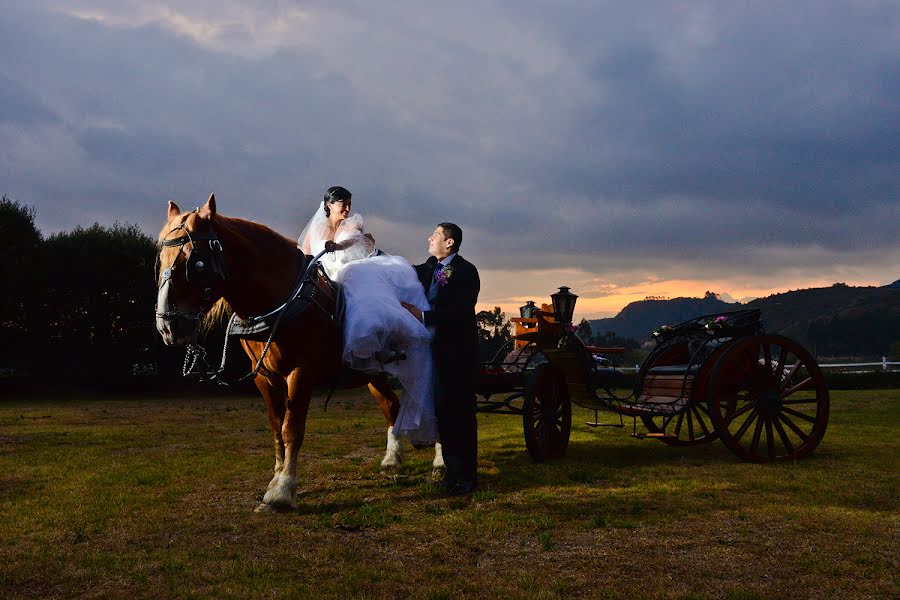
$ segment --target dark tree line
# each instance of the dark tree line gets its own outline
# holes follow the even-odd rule
[[[119,224],[78,228],[44,237],[36,227],[34,209],[4,196],[0,201],[0,236],[5,242],[0,261],[0,281],[4,282],[0,318],[0,367],[7,376],[28,377],[36,381],[44,381],[100,384],[134,380],[136,373],[152,374],[158,377],[174,376],[180,366],[181,355],[164,350],[155,328],[153,315],[156,291],[154,264],[156,249],[154,241],[135,225]]]

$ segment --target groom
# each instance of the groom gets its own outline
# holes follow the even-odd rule
[[[405,307],[427,326],[435,328],[432,343],[436,416],[446,470],[443,486],[451,496],[470,493],[475,489],[477,480],[477,432],[475,395],[474,391],[479,368],[478,355],[478,339],[475,310],[480,284],[478,270],[458,254],[462,241],[462,230],[454,223],[440,223],[428,239],[429,259],[415,268],[428,298],[430,309],[424,312],[404,302]]]

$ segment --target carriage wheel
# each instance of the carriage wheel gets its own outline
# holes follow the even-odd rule
[[[662,416],[642,416],[641,419],[646,429],[652,433],[665,433],[672,437],[658,438],[664,443],[671,446],[690,446],[708,443],[717,439],[718,435],[707,408],[703,404],[690,400],[687,409],[679,414]]]
[[[736,341],[718,360],[710,376],[707,394],[710,416],[725,445],[744,460],[762,462],[800,459],[815,449],[824,435],[829,415],[829,395],[824,377],[814,358],[796,342],[779,335],[756,335]]]
[[[536,368],[526,389],[523,406],[523,424],[526,446],[533,459],[538,462],[551,458],[564,457],[568,445],[571,427],[571,405],[565,380],[562,375],[548,364],[543,364]]]

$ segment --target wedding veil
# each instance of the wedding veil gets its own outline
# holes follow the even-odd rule
[[[364,223],[363,218],[359,213],[354,213],[340,223],[333,240],[339,243],[352,239],[353,243],[349,247],[335,253],[338,262],[345,263],[369,257],[375,253],[374,243],[364,235]],[[313,215],[300,234],[297,245],[305,254],[316,255],[324,249],[324,242],[329,238],[328,233],[329,229],[328,218],[325,214],[324,209],[325,200],[318,204]]]

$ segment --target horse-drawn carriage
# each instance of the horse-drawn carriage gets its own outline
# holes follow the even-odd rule
[[[478,388],[480,412],[522,414],[526,446],[535,461],[564,456],[570,435],[573,404],[593,410],[595,419],[586,425],[624,427],[624,416],[633,417],[633,436],[657,439],[673,447],[708,443],[718,438],[743,460],[762,462],[799,459],[814,450],[824,436],[829,414],[829,396],[825,380],[814,358],[798,343],[783,336],[764,333],[758,308],[702,316],[672,327],[663,327],[654,332],[656,345],[639,368],[630,393],[621,392],[625,375],[621,369],[609,365],[608,357],[623,353],[625,349],[588,346],[575,334],[571,322],[576,296],[564,288],[552,296],[553,304],[537,308],[531,301],[514,321],[514,341],[482,368]],[[619,414],[618,423],[600,424],[597,417],[600,410]]]

